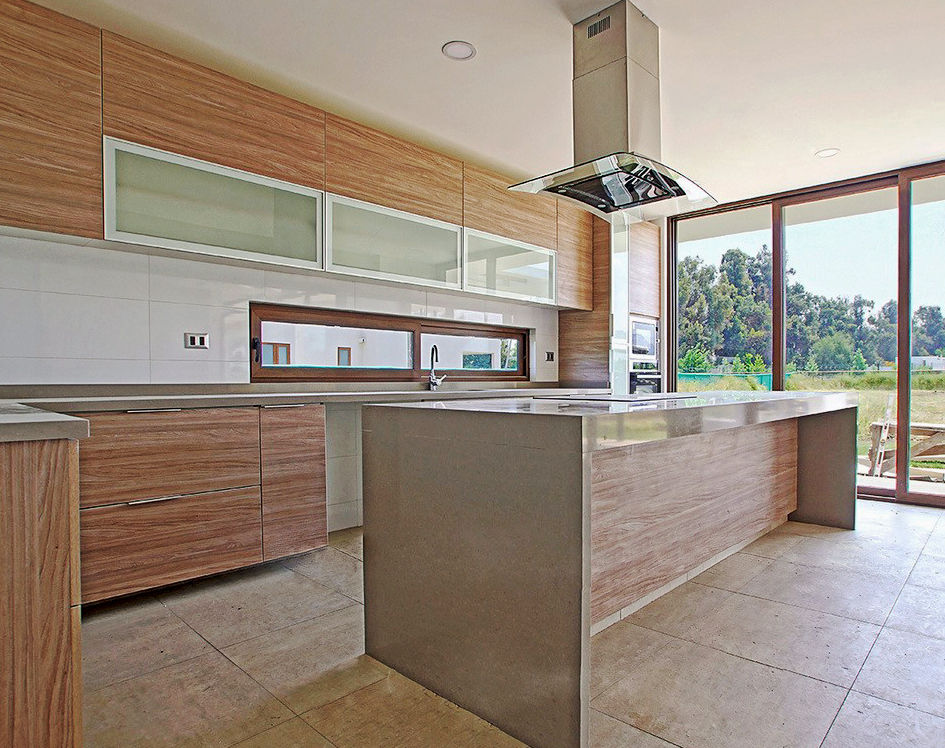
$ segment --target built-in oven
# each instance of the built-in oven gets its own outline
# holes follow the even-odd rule
[[[628,388],[630,394],[655,394],[662,392],[660,373],[655,371],[641,372],[630,371],[629,376]]]
[[[657,366],[659,358],[659,347],[658,324],[657,320],[651,318],[630,316],[629,321],[629,341],[630,345],[629,358],[633,361],[650,363]]]

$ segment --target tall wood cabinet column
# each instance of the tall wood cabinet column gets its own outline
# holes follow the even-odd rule
[[[0,635],[0,746],[81,747],[81,674],[78,557],[78,441],[66,439],[0,442]]]

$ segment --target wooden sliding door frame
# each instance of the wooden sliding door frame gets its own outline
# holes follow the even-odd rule
[[[678,390],[677,351],[677,295],[678,221],[771,205],[772,249],[772,390],[783,390],[786,385],[786,309],[784,207],[889,188],[897,188],[897,259],[897,376],[896,441],[897,469],[895,489],[869,488],[861,494],[913,503],[945,506],[945,496],[910,490],[909,464],[911,414],[911,354],[912,332],[911,283],[911,210],[912,182],[921,179],[945,175],[945,160],[735,202],[668,218],[667,223],[667,317],[665,329],[667,348],[666,386],[669,391]]]

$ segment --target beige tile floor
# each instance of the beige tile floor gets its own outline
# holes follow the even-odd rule
[[[945,746],[945,511],[859,501],[855,533],[790,522],[592,639],[591,698],[591,745],[602,747],[643,746],[767,747],[772,746]],[[289,560],[186,585],[87,610],[83,623],[86,746],[241,746],[245,747],[502,746],[522,745],[490,725],[364,655],[360,531],[332,533],[329,548]]]

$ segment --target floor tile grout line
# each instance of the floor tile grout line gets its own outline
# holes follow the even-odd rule
[[[908,704],[904,704],[894,700],[869,693],[865,691],[861,691],[851,687],[851,692],[877,700],[908,710],[934,717],[945,722],[945,714],[940,714]]]
[[[725,588],[714,587],[694,580],[690,580],[693,584],[714,589],[718,589],[751,598],[786,605],[786,606],[833,616],[857,623],[861,623],[876,626],[881,626],[882,624],[833,612],[823,610],[793,603],[786,602],[748,593],[740,590],[732,590]]]
[[[838,708],[820,743],[820,748],[822,748],[828,737],[830,732],[831,731],[851,692],[852,687],[847,690]]]
[[[667,738],[660,735],[641,728],[617,716],[593,707],[589,707],[591,711],[595,711],[600,714],[604,715],[643,733],[648,734],[677,748],[685,748],[681,744],[673,742]]]
[[[857,672],[849,690],[853,690],[859,677],[875,646],[879,638],[887,628],[888,621],[893,611],[898,603],[903,591],[908,583],[908,579],[912,574],[918,561],[918,556],[913,563],[909,572],[899,589],[894,600],[881,625],[880,629],[869,650],[866,657]],[[920,556],[928,544],[931,533],[923,545],[919,555]],[[936,527],[941,520],[941,516],[936,522]]]
[[[355,605],[361,604],[354,602],[341,607],[319,613],[313,616],[297,620],[282,626],[268,630],[238,641],[228,643],[215,648],[223,654],[223,649],[225,649],[237,646],[253,641],[267,635],[281,632],[300,624],[307,623],[332,614],[347,610]]]
[[[699,646],[749,662],[780,671],[789,673],[845,690],[850,690],[852,686],[844,686],[821,678],[784,667],[761,661],[714,646],[697,641],[678,634],[674,634],[644,626],[640,624],[634,624],[683,642]],[[667,646],[668,642],[646,657],[648,659]],[[607,691],[621,681],[625,679],[626,675],[608,687]]]

